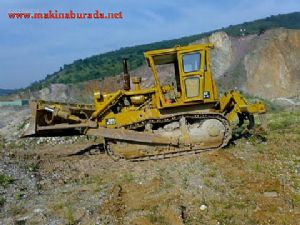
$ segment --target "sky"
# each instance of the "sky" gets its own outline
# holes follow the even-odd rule
[[[204,32],[274,15],[300,11],[300,0],[222,0],[131,0],[1,0],[0,7],[0,89],[22,88],[37,80],[43,79],[47,75],[57,71],[65,64],[69,64],[76,60],[124,47],[171,39]],[[61,12],[94,12],[98,10],[102,12],[122,12],[123,18],[116,20],[87,19],[83,20],[50,20],[26,19],[20,20],[8,19],[8,12],[48,12],[49,10]]]

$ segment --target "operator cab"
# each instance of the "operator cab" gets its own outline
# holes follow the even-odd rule
[[[168,105],[176,105],[182,103],[191,103],[201,101],[215,101],[217,97],[215,85],[213,79],[211,78],[209,54],[209,49],[213,46],[200,44],[196,45],[183,47],[178,46],[174,48],[161,50],[157,50],[146,52],[145,56],[148,64],[151,69],[154,76],[155,83],[161,103],[162,107],[168,107]]]

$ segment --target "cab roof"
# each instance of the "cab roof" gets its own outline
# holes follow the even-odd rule
[[[195,45],[181,46],[176,46],[172,48],[155,50],[148,51],[144,53],[148,66],[150,65],[149,60],[151,58],[153,58],[155,65],[159,65],[173,63],[177,60],[177,52],[182,51],[191,52],[199,50],[203,50],[211,48],[213,48],[213,44],[193,44]]]

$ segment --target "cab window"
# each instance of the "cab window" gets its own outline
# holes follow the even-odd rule
[[[200,67],[201,56],[200,52],[195,53],[187,54],[183,55],[182,59],[183,63],[183,69],[185,73],[193,72],[198,71],[199,71]]]

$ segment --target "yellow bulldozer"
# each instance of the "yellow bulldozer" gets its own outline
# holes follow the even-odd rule
[[[173,48],[148,51],[144,53],[147,64],[150,68],[155,82],[151,88],[142,88],[140,76],[130,79],[127,66],[127,59],[123,60],[124,76],[123,74],[124,88],[113,93],[102,93],[98,91],[94,91],[94,104],[72,104],[42,101],[42,100],[31,102],[32,116],[29,128],[24,132],[24,137],[78,135],[86,135],[99,136],[103,138],[105,151],[115,159],[124,159],[135,161],[159,159],[222,148],[228,144],[232,137],[232,122],[238,119],[237,126],[242,126],[245,120],[249,121],[246,129],[252,129],[254,125],[254,114],[262,114],[266,112],[265,106],[261,101],[251,104],[246,101],[238,91],[231,91],[219,97],[216,84],[212,75],[210,51],[214,46],[210,44],[198,44],[186,46],[177,46]],[[167,67],[171,74],[161,76],[162,67]]]

